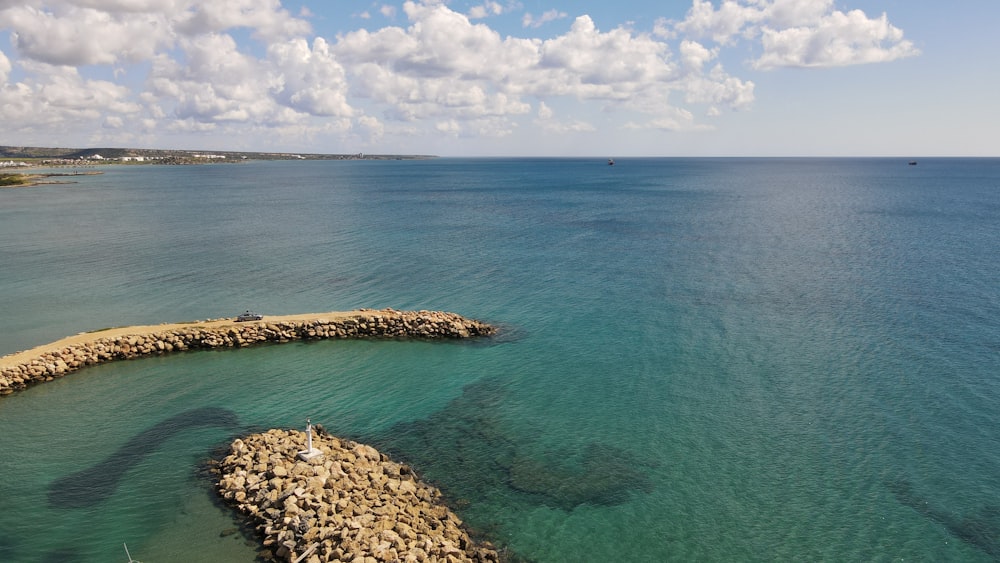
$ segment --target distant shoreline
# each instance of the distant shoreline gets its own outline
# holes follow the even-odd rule
[[[51,166],[58,165],[149,164],[185,164],[228,163],[255,160],[420,160],[439,158],[434,155],[368,154],[363,152],[344,154],[231,151],[178,150],[104,147],[78,148],[63,148],[0,146],[0,162],[8,161],[14,167],[37,165]]]
[[[257,161],[347,161],[426,160],[439,158],[433,155],[404,155],[355,153],[351,154],[287,153],[235,151],[205,151],[116,148],[55,148],[0,146],[0,188],[26,187],[69,182],[50,182],[39,179],[57,176],[69,176],[102,174],[98,171],[69,173],[31,173],[31,169],[40,168],[89,167],[116,165],[182,165],[233,164]]]

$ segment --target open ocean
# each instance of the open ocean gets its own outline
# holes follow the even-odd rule
[[[307,416],[333,433],[377,446],[441,488],[466,524],[524,559],[537,562],[776,561],[1000,561],[1000,159],[921,159],[917,167],[892,159],[619,159],[614,167],[599,159],[439,159],[422,161],[258,162],[196,166],[120,166],[64,184],[0,190],[0,356],[101,327],[231,317],[249,308],[266,315],[372,308],[447,310],[501,326],[500,336],[475,342],[331,341],[188,353],[103,365],[0,399],[0,562],[125,562],[125,551],[141,561],[252,561],[255,551],[235,528],[233,514],[217,504],[204,462],[239,434],[275,427],[304,427]]]

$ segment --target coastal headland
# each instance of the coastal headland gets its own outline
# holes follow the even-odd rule
[[[0,396],[8,395],[31,385],[63,376],[90,365],[189,350],[243,347],[266,343],[277,343],[298,340],[378,338],[457,339],[492,335],[496,329],[485,323],[448,312],[434,311],[399,311],[387,308],[379,310],[366,309],[344,312],[316,313],[266,317],[261,320],[239,322],[232,318],[157,325],[119,327],[77,334],[52,343],[0,357]]]
[[[237,439],[231,444],[229,453],[217,466],[220,474],[217,486],[219,494],[242,514],[263,538],[263,559],[315,563],[330,561],[444,561],[499,562],[498,553],[487,543],[479,544],[471,539],[461,520],[444,505],[440,491],[420,480],[408,466],[395,462],[372,447],[328,435],[320,428],[309,437],[304,432],[274,429]],[[314,449],[314,456],[299,456],[309,445]]]
[[[68,183],[64,180],[51,180],[51,178],[60,178],[104,174],[100,171],[88,171],[84,172],[56,173],[35,173],[27,174],[5,173],[0,173],[0,188],[8,188],[27,187],[45,184],[51,184]]]

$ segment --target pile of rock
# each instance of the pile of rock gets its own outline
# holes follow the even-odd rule
[[[331,320],[320,318],[306,320],[272,322],[265,320],[238,323],[214,321],[211,326],[195,324],[167,331],[106,337],[94,332],[94,338],[85,342],[44,352],[31,359],[0,369],[0,396],[9,394],[32,383],[51,380],[86,366],[111,361],[163,354],[174,351],[247,346],[269,342],[285,342],[305,339],[394,338],[441,339],[468,338],[493,334],[496,330],[490,325],[452,313],[436,311],[400,311],[386,310],[360,310],[357,315]]]
[[[249,518],[263,538],[264,558],[313,563],[332,561],[378,562],[383,561],[457,561],[494,562],[499,560],[497,552],[488,544],[476,544],[463,528],[461,520],[442,504],[440,491],[420,481],[407,466],[392,461],[372,447],[323,434],[313,435],[312,446],[323,454],[305,462],[296,455],[306,448],[306,434],[298,431],[272,430],[235,440],[227,457],[218,464],[221,474],[218,484],[220,494]]]

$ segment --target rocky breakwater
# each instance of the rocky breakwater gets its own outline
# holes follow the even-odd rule
[[[263,538],[263,556],[281,561],[303,561],[311,563],[330,561],[376,562],[457,561],[490,562],[499,561],[497,552],[488,544],[476,544],[463,528],[461,520],[442,504],[439,490],[420,481],[409,467],[392,461],[372,447],[330,436],[322,432],[314,433],[312,444],[322,454],[305,462],[297,457],[298,452],[306,449],[306,433],[296,431],[271,430],[233,441],[228,455],[218,465],[220,475],[217,488],[222,497],[245,515]]]
[[[186,350],[242,347],[260,344],[315,339],[402,338],[427,339],[455,339],[485,336],[495,333],[493,326],[448,312],[379,310],[366,309],[349,313],[332,313],[328,315],[284,317],[239,323],[229,319],[172,325],[168,328],[146,327],[144,331],[131,332],[126,328],[83,334],[42,347],[0,358],[0,396],[7,395],[35,383],[51,380],[90,365]]]

